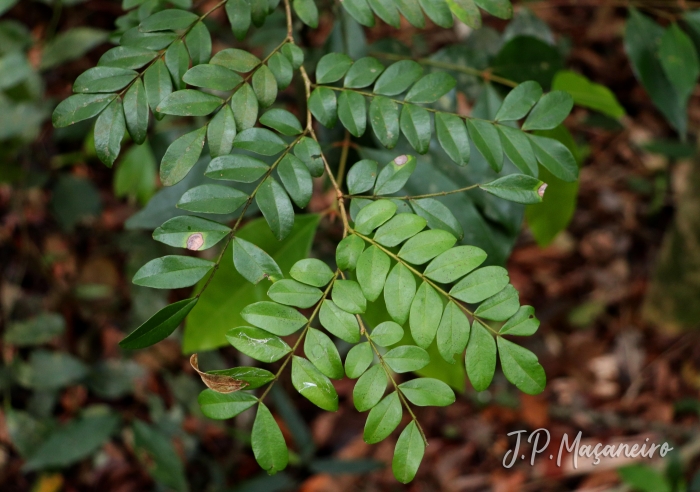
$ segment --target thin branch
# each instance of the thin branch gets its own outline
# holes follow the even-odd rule
[[[350,133],[346,129],[344,139],[342,143],[341,155],[340,158],[338,171],[336,180],[339,188],[341,188],[343,183],[349,150],[350,145],[351,141],[350,137],[351,137]]]

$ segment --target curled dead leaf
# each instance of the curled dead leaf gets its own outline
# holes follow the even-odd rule
[[[193,354],[190,359],[190,363],[192,367],[200,376],[205,385],[211,389],[219,393],[230,393],[238,391],[248,386],[246,381],[239,380],[229,376],[221,375],[209,374],[200,370],[198,364],[198,358],[197,354]]]

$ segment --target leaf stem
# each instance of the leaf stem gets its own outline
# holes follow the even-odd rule
[[[409,200],[427,198],[444,196],[464,192],[477,188],[482,184],[476,184],[454,190],[446,191],[420,195],[392,196],[370,195],[344,195],[344,198],[360,198],[373,200],[384,199],[388,199]]]

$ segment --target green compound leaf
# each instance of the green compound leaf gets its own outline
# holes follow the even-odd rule
[[[428,111],[418,106],[411,104],[405,104],[402,110],[400,120],[400,127],[402,132],[414,149],[420,154],[427,154],[431,138],[431,120]]]
[[[273,475],[282,470],[288,465],[288,450],[282,433],[277,423],[267,407],[260,402],[253,426],[251,436],[251,443],[254,455],[258,463],[269,475]]]
[[[88,94],[89,93],[107,93],[119,91],[125,87],[130,83],[138,76],[137,72],[133,70],[114,67],[98,66],[89,69],[77,77],[73,86],[73,91],[76,93]]]
[[[355,235],[349,235],[340,242],[336,250],[336,263],[338,268],[342,270],[350,270],[355,269],[360,256],[364,249],[365,244],[362,239]]]
[[[204,145],[206,134],[206,126],[179,137],[169,146],[161,162],[160,171],[160,177],[164,186],[173,186],[182,180],[189,172],[200,157]]]
[[[239,391],[232,393],[224,394],[216,392],[210,389],[206,389],[199,394],[198,401],[203,414],[207,417],[212,419],[221,420],[229,419],[236,416],[255,405],[258,401],[255,396],[247,392]]]
[[[332,128],[335,124],[337,120],[337,104],[335,92],[329,88],[323,87],[318,87],[312,92],[308,102],[308,107],[314,117],[323,125],[328,128]]]
[[[258,388],[270,382],[276,378],[271,372],[264,369],[253,367],[235,367],[227,369],[207,371],[207,374],[220,375],[226,376],[246,382],[249,385],[245,387],[246,390],[250,390]]]
[[[365,132],[366,128],[367,118],[366,104],[364,96],[352,91],[342,91],[338,99],[338,117],[343,125],[353,136],[358,137],[362,136]]]
[[[155,259],[148,262],[138,270],[133,279],[134,284],[153,288],[166,289],[172,289],[192,286],[207,274],[215,264],[213,262],[193,257],[171,255]]]
[[[443,313],[437,333],[437,347],[439,352],[443,359],[452,364],[455,364],[455,356],[460,355],[466,347],[470,336],[470,326],[468,318],[455,302],[449,301]]]
[[[349,378],[354,379],[359,378],[370,366],[374,359],[374,354],[369,342],[363,342],[352,347],[346,356],[345,365],[345,373]]]
[[[392,269],[387,278],[384,290],[384,298],[387,311],[393,320],[400,325],[405,324],[408,319],[411,308],[416,291],[416,283],[415,278],[409,269],[401,263],[397,263]]]
[[[541,86],[535,81],[527,81],[520,84],[516,87],[506,96],[496,114],[495,121],[514,121],[519,120],[525,117],[540,98],[543,92]]]
[[[292,384],[299,393],[320,408],[332,412],[337,411],[338,407],[338,396],[330,380],[324,375],[310,362],[302,357],[294,356],[292,360]]]
[[[521,306],[517,312],[509,319],[506,322],[499,331],[500,334],[505,335],[529,336],[534,334],[539,327],[540,322],[534,315],[535,312],[533,306]]]
[[[546,376],[543,368],[539,363],[536,355],[530,351],[501,337],[497,337],[499,356],[504,374],[508,380],[525,393],[533,395],[541,393],[544,389],[546,384]]]
[[[308,308],[313,306],[322,298],[322,292],[318,289],[294,280],[287,279],[275,281],[266,294],[274,301],[285,305],[303,308]]]
[[[502,291],[487,299],[475,310],[475,315],[486,319],[498,321],[505,321],[516,313],[519,308],[519,296],[518,292],[513,286],[509,284]]]
[[[362,290],[364,297],[369,301],[376,301],[383,290],[390,267],[390,261],[389,256],[377,247],[372,245],[363,252],[358,261],[357,266],[357,280]]]
[[[204,250],[213,246],[230,233],[231,229],[225,225],[209,220],[194,216],[180,216],[170,219],[154,230],[153,235],[154,239],[170,246],[184,248],[195,251]]]
[[[509,201],[525,204],[530,204],[541,203],[543,198],[546,187],[545,183],[537,179],[530,176],[519,174],[511,174],[488,183],[479,185],[479,187],[489,193]]]
[[[397,373],[402,373],[420,370],[430,363],[430,357],[427,351],[419,347],[408,345],[404,345],[395,348],[387,352],[382,358],[392,370]]]
[[[387,347],[395,344],[401,341],[404,336],[404,330],[400,325],[392,321],[385,321],[376,326],[371,333],[372,340],[375,344],[383,347]]]
[[[226,334],[226,338],[233,347],[245,354],[257,360],[269,363],[277,361],[290,352],[291,348],[280,338],[262,329],[254,327],[244,326],[230,329]]]
[[[458,116],[452,114],[439,112],[435,114],[435,126],[438,140],[441,146],[452,160],[460,166],[464,166],[469,162],[471,153],[467,130],[464,121]]]
[[[311,327],[306,336],[304,343],[304,352],[307,357],[320,372],[329,378],[338,379],[342,379],[344,375],[343,365],[340,356],[336,347],[332,340],[324,333]]]
[[[234,236],[233,243],[233,262],[236,269],[245,279],[254,284],[258,283],[265,278],[275,281],[283,278],[282,271],[273,258],[256,245]]]
[[[179,301],[163,308],[155,314],[130,334],[120,341],[119,346],[124,349],[131,350],[141,349],[152,345],[170,336],[196,304],[198,300],[196,297]]]
[[[304,259],[295,263],[290,270],[290,276],[296,280],[305,284],[317,287],[323,287],[327,285],[334,276],[333,272],[327,264],[320,260],[316,259]]]
[[[269,166],[260,160],[250,156],[239,154],[233,154],[219,157],[212,159],[205,172],[205,176],[213,179],[234,181],[248,183],[254,182],[261,178],[265,173],[269,171]]]
[[[366,309],[366,300],[358,283],[353,280],[336,280],[333,286],[332,293],[333,302],[341,309],[349,313],[356,314],[364,313]]]
[[[380,244],[389,247],[393,247],[414,236],[424,229],[427,223],[425,219],[417,215],[408,213],[402,213],[395,216],[377,230],[374,236],[374,240]]]
[[[452,90],[456,85],[456,81],[452,76],[445,72],[436,72],[424,76],[411,88],[405,98],[405,102],[422,103],[433,103]]]
[[[313,188],[313,183],[311,175],[308,169],[301,160],[293,155],[288,153],[281,160],[277,168],[278,174],[283,185],[291,198],[298,207],[303,208],[307,206],[312,196]]]
[[[256,202],[276,238],[280,240],[284,239],[292,230],[294,223],[294,212],[293,207],[288,195],[282,187],[274,178],[270,176],[261,184],[256,195]]]
[[[396,212],[397,206],[393,201],[382,199],[374,202],[364,207],[357,215],[355,221],[355,229],[362,234],[368,234],[391,218]]]
[[[473,141],[477,149],[486,160],[494,171],[500,172],[503,166],[503,151],[499,134],[494,125],[489,122],[481,120],[469,119],[467,122],[467,126],[471,140]]]
[[[319,320],[322,326],[335,336],[349,343],[358,343],[360,339],[360,329],[357,319],[351,314],[338,307],[333,301],[327,299],[323,301],[319,314]]]
[[[399,135],[399,113],[400,109],[398,105],[387,97],[380,96],[371,99],[369,110],[370,123],[376,136],[379,140],[387,149],[391,149],[395,147],[398,141]]]
[[[425,450],[425,443],[415,422],[412,420],[404,429],[397,441],[392,462],[392,470],[395,477],[400,483],[408,483],[412,481],[416,474],[422,460]]]
[[[378,163],[375,160],[365,159],[354,164],[347,173],[347,182],[348,190],[351,195],[355,195],[360,194],[369,190],[374,186],[377,176]]]
[[[433,378],[418,378],[399,385],[399,389],[410,402],[418,406],[447,406],[455,402],[455,395],[452,389],[444,382]]]
[[[424,272],[424,276],[441,283],[451,283],[462,277],[482,264],[485,260],[487,256],[486,252],[476,246],[458,246],[450,249],[441,254],[429,263]]]
[[[93,117],[97,115],[115,99],[116,95],[112,94],[77,94],[69,97],[60,103],[53,112],[52,119],[53,125],[57,128],[62,128]]]
[[[205,88],[222,91],[228,91],[232,90],[242,83],[243,79],[235,72],[222,66],[209,64],[201,64],[193,67],[186,72],[183,77],[183,81],[192,86]]]
[[[356,409],[361,412],[367,411],[377,405],[384,394],[388,383],[388,379],[384,370],[381,365],[374,365],[359,378],[353,390],[353,401]]]
[[[446,231],[437,229],[439,230],[430,230],[421,232],[406,241],[399,251],[398,256],[407,262],[412,264],[419,265],[423,264],[450,249],[455,244],[457,240],[454,235]]]
[[[378,443],[390,435],[399,425],[402,417],[402,407],[398,393],[394,391],[382,399],[376,406],[371,409],[366,422],[363,434],[363,440],[369,444]]]
[[[389,96],[397,95],[405,91],[419,79],[423,73],[423,66],[412,60],[403,60],[390,65],[381,75],[375,84],[373,92],[380,95]]]
[[[303,130],[300,122],[293,114],[286,110],[277,108],[266,111],[260,118],[260,123],[273,129],[284,135],[291,136],[300,134]]]
[[[461,225],[452,212],[443,204],[439,201],[433,198],[425,198],[423,199],[411,200],[410,204],[416,214],[424,218],[427,222],[429,228],[444,230],[449,232],[458,238],[462,238],[464,233]]]
[[[434,339],[440,322],[443,309],[443,302],[441,297],[433,287],[426,282],[423,282],[416,293],[411,305],[409,323],[412,337],[418,346],[424,348],[428,348]]]
[[[243,319],[252,325],[261,328],[270,333],[280,336],[287,336],[294,333],[308,323],[307,318],[294,308],[276,303],[276,302],[262,301],[248,305],[240,312]],[[284,279],[278,282],[285,282]]]
[[[343,87],[357,89],[366,87],[374,83],[384,70],[384,66],[375,58],[371,57],[365,57],[356,61],[350,68],[345,76]]]
[[[336,82],[345,76],[353,63],[352,59],[346,55],[341,53],[330,53],[323,56],[319,61],[316,68],[316,80],[317,84],[324,84]]]
[[[538,173],[537,160],[527,134],[517,129],[501,125],[495,125],[498,131],[500,136],[503,149],[506,155],[521,172],[530,176],[537,177]]]
[[[472,326],[471,333],[465,356],[465,363],[468,377],[472,385],[476,391],[483,391],[490,385],[495,371],[496,363],[496,344],[494,338],[480,322],[475,321]]]
[[[555,128],[562,123],[573,107],[573,98],[567,92],[561,91],[553,91],[542,96],[529,114],[522,127],[523,131],[538,130],[549,130]]]
[[[504,268],[497,266],[488,266],[479,269],[470,274],[455,285],[450,291],[450,295],[465,302],[472,303],[477,303],[500,292],[509,282],[508,272]]]
[[[237,131],[234,114],[229,106],[224,106],[211,120],[207,129],[207,140],[211,156],[216,157],[230,154]]]
[[[386,195],[394,193],[400,190],[405,184],[415,170],[417,162],[414,156],[406,155],[402,155],[397,157],[383,168],[377,177],[374,193],[377,195]]]

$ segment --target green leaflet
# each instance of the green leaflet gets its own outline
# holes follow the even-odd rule
[[[405,102],[420,103],[433,103],[453,89],[456,85],[456,81],[452,76],[445,72],[436,72],[424,76],[414,85],[405,97]]]
[[[430,357],[427,351],[419,347],[408,345],[402,345],[391,350],[384,354],[383,359],[394,372],[402,373],[420,370],[430,362]]]
[[[323,56],[319,61],[316,67],[316,80],[317,84],[324,84],[336,82],[345,76],[353,63],[352,59],[346,55],[341,53],[330,53]]]
[[[311,198],[313,190],[313,183],[311,175],[308,169],[301,160],[293,155],[288,153],[281,160],[277,168],[278,173],[284,187],[296,205],[302,208],[307,206]]]
[[[482,24],[481,15],[476,5],[474,0],[446,0],[446,2],[453,14],[462,22],[475,29],[479,29]]]
[[[542,96],[529,114],[522,127],[523,131],[536,130],[546,130],[553,129],[563,122],[570,112],[573,106],[573,99],[567,92],[561,91],[553,91]]]
[[[176,90],[181,90],[185,89],[186,85],[182,78],[189,68],[190,59],[189,54],[182,39],[178,39],[170,45],[166,52],[165,59],[166,66],[171,76],[174,86]]]
[[[411,104],[405,104],[402,110],[400,120],[400,127],[402,132],[412,146],[419,154],[423,154],[427,153],[429,147],[431,136],[431,121],[429,113],[424,109],[418,106]]]
[[[476,309],[475,314],[481,318],[498,321],[505,321],[516,313],[519,308],[519,295],[517,291],[513,286],[509,284],[504,289],[493,296],[487,299]]]
[[[375,241],[385,246],[393,247],[398,245],[407,239],[414,236],[424,229],[427,223],[425,219],[417,215],[408,213],[402,213],[395,216],[383,225],[378,228],[374,236]]]
[[[302,22],[310,27],[314,28],[318,28],[318,9],[315,4],[314,0],[294,0],[292,4],[295,12],[302,21]]]
[[[441,297],[433,287],[426,282],[423,282],[417,291],[411,304],[409,322],[412,337],[419,347],[425,348],[429,347],[436,335],[443,309],[443,302]]]
[[[496,17],[503,19],[511,19],[513,11],[510,1],[506,0],[475,0],[475,3],[483,9]]]
[[[430,230],[421,232],[406,241],[399,251],[398,256],[407,262],[412,264],[419,265],[423,264],[451,248],[455,244],[457,240],[453,235],[446,231],[437,229],[439,230]]]
[[[333,301],[327,299],[323,301],[319,314],[319,320],[322,326],[334,335],[349,343],[357,343],[360,339],[360,332],[359,325],[355,316],[339,308]]]
[[[308,308],[313,306],[322,298],[322,292],[318,289],[290,279],[283,279],[272,284],[267,294],[273,301],[290,306],[302,308]]]
[[[281,52],[290,62],[294,70],[296,70],[300,68],[304,61],[304,53],[301,48],[294,44],[287,43],[282,47]]]
[[[272,177],[267,177],[260,186],[256,195],[256,202],[274,235],[280,240],[284,239],[292,230],[294,223],[294,210],[288,195],[279,183]]]
[[[465,361],[467,374],[472,385],[476,391],[484,391],[490,384],[494,374],[496,365],[496,343],[493,337],[483,325],[479,322],[475,321],[472,326],[471,333],[465,356]]]
[[[512,383],[520,390],[528,394],[538,394],[543,391],[546,383],[546,375],[535,354],[530,351],[511,342],[501,337],[497,337],[498,350],[502,368],[505,376]]]
[[[242,83],[243,79],[235,72],[222,66],[210,64],[204,64],[195,66],[188,70],[183,77],[183,81],[192,86],[218,90],[223,91],[231,91]]]
[[[376,136],[387,149],[391,149],[396,146],[399,136],[399,106],[391,100],[385,97],[380,96],[371,99],[369,110],[370,123]]]
[[[414,277],[410,270],[401,263],[397,263],[392,269],[387,278],[384,290],[384,297],[387,311],[394,321],[400,325],[405,324],[408,319],[414,297],[416,293],[416,282]]]
[[[423,67],[413,60],[403,60],[392,64],[381,74],[374,86],[373,91],[374,93],[386,96],[392,96],[397,95],[405,91],[419,79],[423,73]]]
[[[286,89],[292,81],[294,70],[292,63],[286,56],[279,52],[272,55],[267,64],[275,79],[280,90]]]
[[[370,27],[374,26],[375,23],[373,14],[367,0],[347,0],[342,4],[345,9],[356,21],[362,25]]]
[[[445,383],[439,380],[431,378],[418,378],[399,385],[399,389],[410,402],[418,406],[447,406],[455,402],[455,396],[453,390]]]
[[[366,87],[372,84],[381,74],[385,68],[376,58],[370,57],[365,57],[356,61],[348,70],[344,80],[344,87],[357,89]]]
[[[396,3],[401,13],[406,19],[411,24],[422,29],[425,28],[425,19],[418,0],[397,0]]]
[[[494,125],[487,121],[472,119],[467,120],[467,126],[471,140],[473,141],[476,147],[489,164],[494,171],[500,172],[503,166],[503,151],[499,134]]]
[[[419,0],[419,2],[426,14],[434,23],[443,28],[450,28],[453,24],[453,18],[448,6],[447,6],[446,2],[439,0]]]
[[[369,190],[374,186],[377,176],[378,163],[375,160],[365,159],[355,163],[349,170],[347,174],[347,184],[349,193],[353,195],[360,194]]]
[[[424,275],[432,280],[442,283],[451,283],[462,277],[482,264],[488,255],[481,249],[473,246],[457,246],[442,253],[429,263],[424,271]]]
[[[400,483],[408,483],[413,480],[422,460],[425,450],[425,443],[415,422],[411,421],[403,430],[397,441],[392,462],[392,470],[395,477]]]
[[[250,304],[241,311],[241,315],[245,321],[270,333],[280,336],[287,336],[294,333],[308,323],[307,318],[294,308],[273,302],[265,301],[255,303]],[[283,279],[278,282],[284,282]],[[276,282],[273,287],[278,283]]]
[[[193,257],[171,255],[155,259],[150,261],[141,267],[134,276],[133,281],[134,284],[153,288],[168,289],[172,289],[192,286],[207,274],[215,264],[213,262]]]
[[[156,109],[162,100],[169,96],[173,89],[171,78],[168,70],[163,59],[160,58],[144,72],[144,85],[149,106],[154,113],[154,115],[158,120],[164,116],[156,113]]]
[[[250,85],[246,83],[233,95],[231,102],[231,107],[233,111],[237,131],[241,132],[254,126],[257,120],[259,107],[255,93]]]
[[[78,122],[94,117],[107,107],[116,97],[114,94],[76,94],[66,99],[59,104],[54,111],[52,117],[53,125],[58,128],[66,127]]]
[[[253,426],[251,436],[251,445],[257,462],[268,474],[273,475],[279,471],[283,470],[288,465],[288,451],[284,438],[280,429],[274,418],[266,406],[260,402]]]
[[[416,214],[424,218],[431,229],[437,229],[444,230],[449,232],[458,238],[462,238],[464,234],[461,224],[447,207],[439,201],[433,198],[425,198],[423,199],[411,200],[410,204]]]
[[[376,326],[372,331],[371,334],[372,341],[379,346],[386,347],[393,345],[401,341],[404,336],[404,331],[402,327],[393,321],[385,321]]]
[[[160,103],[156,109],[157,112],[165,114],[183,116],[205,116],[210,114],[225,102],[221,98],[195,90],[186,89],[173,92]]]
[[[107,93],[119,91],[125,87],[137,77],[138,73],[133,70],[115,67],[101,66],[97,66],[89,69],[78,76],[73,85],[73,91],[76,93]]]
[[[274,259],[263,250],[254,244],[234,236],[232,249],[233,251],[233,262],[236,269],[241,275],[251,283],[256,284],[262,280],[268,278],[273,281],[283,278],[283,274]]]
[[[369,342],[363,342],[352,347],[348,352],[346,356],[345,367],[345,373],[349,378],[354,379],[359,378],[370,366],[374,359],[374,354]]]
[[[207,140],[211,156],[216,157],[230,154],[237,131],[236,127],[235,118],[230,106],[224,106],[212,119],[209,124],[207,130]]]
[[[254,55],[244,50],[231,48],[218,51],[212,58],[210,63],[214,65],[219,65],[239,73],[246,73],[251,71],[262,63],[255,55]]]
[[[225,7],[228,18],[233,32],[236,38],[240,41],[244,39],[251,23],[251,7],[247,0],[228,0]]]
[[[149,118],[149,108],[145,89],[141,79],[137,79],[127,91],[124,97],[123,105],[126,127],[132,139],[138,144],[143,144],[146,140]]]
[[[139,30],[142,32],[164,31],[171,30],[185,30],[200,18],[195,14],[186,10],[172,9],[167,9],[156,13],[148,17],[140,23]]]
[[[306,335],[304,342],[304,352],[307,357],[321,373],[330,378],[337,379],[342,379],[344,375],[344,371],[341,359],[337,349],[332,340],[324,333],[314,328],[310,328]]]
[[[691,38],[674,22],[664,31],[659,48],[659,60],[666,76],[676,91],[681,101],[686,104],[696,85],[700,74],[700,62]]]
[[[241,154],[233,154],[221,156],[211,160],[205,172],[205,176],[213,179],[226,180],[248,183],[255,182],[269,171],[269,166],[260,160],[250,156]]]
[[[560,70],[556,75],[552,83],[552,89],[566,91],[571,95],[576,105],[587,107],[598,111],[615,119],[619,119],[625,115],[625,109],[621,106],[613,92],[608,88],[600,84],[594,83],[584,76],[568,70]]]
[[[539,326],[540,322],[534,315],[534,308],[530,306],[521,306],[517,312],[509,319],[506,322],[499,331],[500,334],[505,335],[510,335],[529,336],[535,333]]]
[[[469,321],[464,313],[454,301],[449,301],[443,313],[437,332],[437,347],[440,354],[448,363],[455,364],[455,356],[460,355],[466,347],[470,336],[470,326]]]
[[[304,259],[295,263],[290,270],[290,276],[300,282],[317,287],[324,287],[334,276],[333,272],[327,264],[320,260],[316,259]]]
[[[236,367],[227,369],[207,371],[208,374],[221,375],[244,381],[249,385],[244,388],[247,390],[256,389],[274,380],[275,378],[274,374],[264,369],[253,367]]]
[[[203,127],[182,136],[173,142],[168,148],[161,162],[160,171],[160,176],[162,183],[166,186],[171,186],[181,181],[189,172],[200,157],[206,136],[206,127]]]
[[[538,177],[538,169],[536,157],[527,135],[519,130],[507,126],[499,125],[495,125],[499,133],[503,150],[512,163],[523,173],[534,177]]]
[[[287,148],[287,144],[276,134],[269,130],[262,128],[249,128],[238,133],[233,143],[234,148],[239,148],[253,152],[260,155],[270,156],[278,154]]]
[[[398,11],[396,7],[391,0],[367,0],[375,14],[385,22],[393,27],[398,29],[400,25],[400,19]]]
[[[342,240],[338,245],[336,249],[336,263],[339,269],[344,270],[351,269],[349,270],[355,269],[360,256],[364,249],[365,243],[360,237],[351,234]]]
[[[456,284],[450,291],[450,295],[465,302],[472,303],[477,303],[501,291],[509,282],[508,272],[504,268],[497,266],[488,266],[479,269],[473,272]]]
[[[369,410],[379,402],[384,394],[388,383],[388,379],[382,366],[378,364],[373,366],[362,375],[357,381],[353,390],[353,401],[356,409],[361,412]]]
[[[323,175],[325,169],[319,144],[311,138],[307,137],[302,137],[294,147],[294,155],[301,159],[308,168],[313,177],[319,177]]]
[[[190,30],[185,37],[185,42],[194,66],[207,63],[211,57],[212,45],[211,35],[205,24],[201,21],[195,24]]]
[[[257,403],[257,398],[249,393],[241,391],[225,394],[216,392],[210,389],[206,389],[199,394],[198,401],[203,414],[210,419],[223,420],[233,418],[253,406]]]
[[[95,122],[94,135],[95,150],[101,161],[109,167],[111,167],[119,154],[122,140],[126,131],[126,126],[123,108],[120,99],[116,98],[100,115]]]
[[[563,144],[556,139],[527,134],[530,140],[538,162],[556,177],[566,182],[573,182],[577,180],[579,172],[578,166],[570,150]]]
[[[350,91],[342,91],[337,101],[338,107],[338,117],[343,125],[353,136],[358,137],[362,136],[366,129],[367,118],[365,97],[356,92]]]
[[[236,349],[253,358],[260,361],[270,363],[278,360],[290,352],[291,348],[280,338],[260,328],[243,326],[244,327],[232,328],[226,334],[226,338]]]
[[[507,94],[496,115],[495,121],[512,121],[519,120],[525,117],[542,95],[542,87],[535,81],[527,81],[520,84]]]
[[[408,180],[416,168],[417,162],[414,156],[406,155],[402,155],[397,157],[383,168],[377,177],[374,191],[376,195],[386,195],[394,193],[400,190]]]
[[[362,209],[357,215],[355,221],[355,229],[362,234],[368,234],[391,218],[396,212],[397,206],[394,202],[384,199],[373,202]]]
[[[267,111],[260,117],[260,123],[273,129],[284,135],[293,136],[302,133],[303,129],[298,119],[291,113],[283,109],[275,108]]]
[[[494,195],[504,199],[518,203],[527,204],[533,204],[542,202],[546,187],[545,183],[537,179],[530,176],[517,174],[511,174],[488,183],[479,185],[480,188]]]
[[[378,443],[390,435],[391,433],[400,423],[402,415],[402,407],[398,393],[395,391],[382,399],[376,406],[372,408],[367,418],[363,434],[363,440],[369,444]]]
[[[298,356],[294,356],[292,360],[292,369],[291,371],[292,383],[295,388],[300,394],[319,407],[325,410],[333,412],[338,409],[338,396],[330,380],[324,375],[311,363],[307,360]]]
[[[461,166],[465,166],[469,161],[471,151],[467,131],[464,121],[458,116],[447,113],[441,113],[439,112],[435,114],[435,124],[438,141],[447,154],[454,162]]]
[[[377,247],[372,245],[363,252],[357,262],[357,280],[366,299],[373,302],[377,299],[383,290],[390,267],[390,261],[389,256]]]
[[[277,82],[272,72],[267,65],[261,65],[255,72],[252,78],[252,87],[255,94],[261,107],[266,108],[275,102],[278,91]]]
[[[163,308],[118,343],[121,348],[129,350],[141,349],[152,345],[168,337],[179,325],[196,304],[198,299],[196,297],[179,301]]]
[[[158,52],[151,50],[128,46],[117,46],[104,53],[98,62],[98,66],[104,66],[135,70],[141,68],[156,58]]]
[[[335,92],[329,88],[323,87],[318,87],[312,92],[308,102],[308,107],[312,114],[320,123],[328,128],[332,128],[335,124],[337,119],[337,104]]]
[[[153,234],[154,239],[170,246],[185,248],[195,251],[203,250],[212,247],[231,232],[230,228],[222,224],[209,220],[194,216],[179,216],[168,220],[155,230]]]
[[[342,310],[352,314],[360,314],[365,312],[366,308],[366,299],[358,283],[353,280],[336,280],[332,289],[332,298],[334,303]]]

